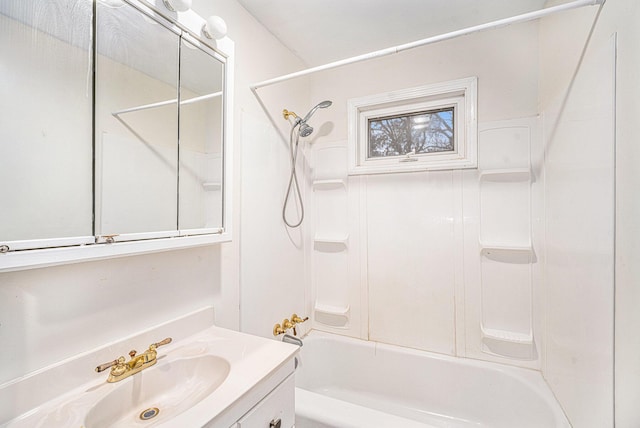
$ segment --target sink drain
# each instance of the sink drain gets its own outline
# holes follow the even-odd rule
[[[155,407],[151,408],[149,408],[141,412],[140,416],[139,416],[141,420],[147,420],[151,419],[155,417],[159,414],[159,409]]]

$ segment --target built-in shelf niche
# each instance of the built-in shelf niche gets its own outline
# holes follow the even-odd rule
[[[503,263],[522,264],[528,264],[537,262],[535,251],[531,245],[525,245],[519,246],[494,243],[487,244],[480,242],[480,254],[482,258],[490,259],[503,262]]]
[[[349,275],[350,271],[349,260],[349,190],[347,184],[347,161],[346,142],[314,143],[313,150],[313,177],[311,184],[310,202],[312,207],[312,228],[310,236],[310,258],[312,290],[312,314],[313,328],[329,331],[338,331],[346,335],[353,325],[350,321],[350,296]]]
[[[522,333],[503,330],[486,328],[481,326],[483,352],[501,356],[524,360],[532,360],[535,356],[535,350],[533,332]]]
[[[530,168],[513,168],[511,169],[498,169],[484,170],[480,172],[480,179],[487,181],[530,181],[532,176]]]
[[[482,336],[486,338],[491,339],[500,340],[504,342],[510,342],[519,344],[524,345],[531,345],[533,342],[533,332],[529,331],[528,333],[519,333],[511,331],[501,330],[494,329],[481,326],[482,332]]]
[[[531,139],[537,126],[536,119],[522,119],[493,124],[480,133],[481,157],[479,173],[480,218],[479,233],[479,246],[481,285],[481,301],[482,313],[480,322],[481,352],[502,357],[530,361],[536,357],[532,313],[532,264],[536,261],[534,248],[532,243],[531,188],[534,179],[531,166]]]
[[[206,191],[217,191],[222,189],[222,183],[218,182],[204,182],[203,184],[202,182],[203,189]]]
[[[314,320],[321,324],[335,328],[348,328],[349,318],[350,306],[339,306],[323,304],[316,301],[314,308]]]
[[[338,246],[347,247],[348,240],[349,236],[348,235],[340,236],[317,236],[317,234],[314,238],[314,242],[318,244],[330,244]]]
[[[504,244],[496,243],[482,243],[481,241],[480,246],[481,250],[481,254],[487,256],[492,255],[496,253],[518,253],[533,254],[533,249],[531,245],[520,245],[520,246]]]
[[[322,180],[316,180],[312,182],[313,190],[327,190],[344,189],[346,188],[346,184],[344,179],[326,179]]]

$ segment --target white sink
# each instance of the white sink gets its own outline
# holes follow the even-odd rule
[[[117,345],[111,345],[32,374],[0,386],[0,426],[4,428],[73,427],[95,428],[110,427],[197,427],[206,426],[227,428],[294,371],[293,357],[297,352],[297,347],[277,341],[249,335],[213,326],[182,339],[168,327],[163,327]],[[156,364],[119,382],[106,383],[108,372],[96,374],[93,368],[101,362],[116,357],[118,352],[153,342],[153,338],[171,335],[175,341],[160,348]],[[143,420],[139,416],[147,410],[151,419]]]
[[[207,355],[205,356],[179,359],[162,364],[161,362],[121,382],[118,387],[99,400],[88,412],[85,421],[85,427],[90,428],[151,426],[176,416],[200,402],[218,388],[228,376],[230,369],[229,361],[216,356]]]

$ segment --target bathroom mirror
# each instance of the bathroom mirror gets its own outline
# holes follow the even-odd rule
[[[228,67],[234,43],[228,39],[213,41],[200,36],[205,21],[191,10],[178,15],[154,9],[151,3],[138,0],[1,0],[0,5],[0,43],[4,67],[0,66],[0,83],[3,89],[0,135],[0,195],[4,208],[0,213],[0,270],[12,264],[19,250],[80,246],[84,250],[123,241],[138,241],[142,252],[230,240],[230,228],[225,177],[231,176],[226,161],[230,128]],[[135,246],[104,250],[105,256],[136,253]],[[152,238],[168,238],[184,236],[184,240],[174,240],[148,244]],[[67,253],[65,259],[102,257]]]
[[[179,229],[184,232],[200,229],[208,230],[223,228],[223,158],[224,66],[216,53],[203,46],[197,47],[195,41],[184,35],[180,53],[180,100],[179,153],[180,164],[179,201]]]
[[[178,137],[178,79],[180,35],[129,5],[114,7],[108,3],[98,2],[96,14],[95,135],[96,159],[95,189],[96,205],[96,235],[120,235],[120,239],[129,234],[177,231]]]
[[[64,238],[85,236],[87,242],[93,234],[92,215],[93,204],[92,185],[92,79],[91,30],[93,15],[92,3],[82,0],[65,0],[49,1],[1,0],[0,5],[0,84],[2,96],[0,112],[0,198],[2,205],[0,212],[0,245],[11,243],[11,248],[21,248],[14,242],[38,240],[41,247],[53,242],[64,245]]]

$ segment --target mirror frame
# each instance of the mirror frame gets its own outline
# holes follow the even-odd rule
[[[225,67],[223,89],[224,93],[223,110],[223,196],[223,226],[214,233],[205,233],[201,231],[193,235],[108,243],[103,237],[81,237],[82,242],[78,243],[79,237],[61,238],[55,240],[61,246],[41,249],[32,249],[36,240],[14,241],[19,251],[0,252],[0,272],[6,272],[119,257],[173,250],[232,241],[232,214],[233,200],[232,195],[233,161],[233,115],[234,105],[233,100],[234,52],[235,48],[233,40],[227,37],[212,42],[200,35],[206,21],[192,10],[178,13],[170,11],[166,8],[161,0],[121,0],[142,12],[166,21],[180,29],[190,42],[196,41],[222,56]]]

